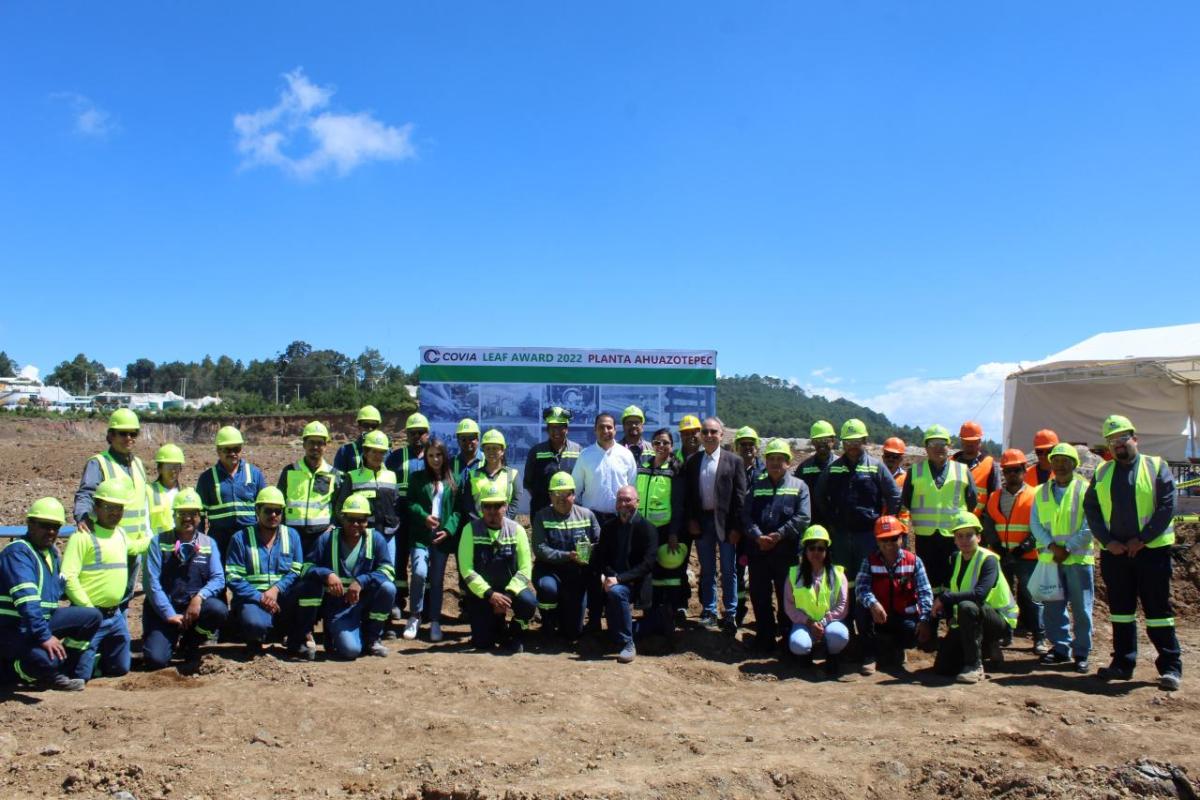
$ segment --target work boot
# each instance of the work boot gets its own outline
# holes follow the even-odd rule
[[[956,682],[967,684],[976,684],[983,680],[984,676],[984,671],[981,663],[973,666],[964,666],[960,671],[956,677]]]
[[[617,658],[618,663],[626,664],[632,662],[636,656],[636,649],[634,643],[631,641],[623,647],[623,649],[618,653]]]
[[[994,664],[1001,664],[1005,661],[1001,641],[993,640],[986,646],[984,654],[984,661]]]
[[[1172,692],[1180,689],[1181,677],[1178,673],[1170,672],[1160,674],[1159,683],[1160,690]]]
[[[369,655],[380,657],[387,657],[390,655],[390,651],[382,641],[376,641],[369,647],[368,652]]]
[[[245,643],[245,655],[248,660],[252,660],[262,655],[264,647],[263,643],[258,641],[250,641]]]
[[[1090,670],[1090,665],[1087,658],[1077,658],[1074,662],[1074,672],[1081,674],[1088,674]]]
[[[1055,650],[1046,653],[1039,659],[1039,663],[1044,666],[1051,666],[1069,663],[1073,660],[1067,654],[1059,652]]]
[[[1115,664],[1111,664],[1100,668],[1097,672],[1097,677],[1103,681],[1111,681],[1115,680],[1126,681],[1131,680],[1133,676],[1133,671]]]
[[[876,663],[873,661],[864,661],[861,666],[859,672],[863,676],[870,676],[875,674],[876,670]]]
[[[1033,652],[1038,655],[1043,655],[1051,650],[1052,646],[1046,638],[1036,638],[1033,647]]]
[[[80,691],[84,689],[86,682],[82,679],[69,677],[62,673],[55,673],[52,677],[44,681],[43,686],[48,689],[60,691]]]
[[[295,649],[288,649],[286,653],[287,659],[293,661],[315,661],[317,656],[317,649],[315,645],[309,646],[307,643]]]

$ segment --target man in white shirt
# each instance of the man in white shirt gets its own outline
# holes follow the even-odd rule
[[[595,428],[596,443],[583,449],[572,471],[579,504],[594,512],[601,525],[616,515],[616,497],[621,486],[636,485],[637,463],[631,452],[615,440],[615,421],[612,414],[602,413],[596,417]]]

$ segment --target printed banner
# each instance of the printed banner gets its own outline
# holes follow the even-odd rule
[[[684,415],[709,416],[716,411],[716,351],[696,351],[422,346],[420,350],[420,411],[430,419],[431,435],[444,440],[452,454],[458,450],[454,430],[461,418],[474,418],[483,430],[498,428],[507,440],[506,463],[522,472],[529,449],[546,438],[542,420],[543,408],[558,405],[572,412],[568,438],[584,446],[593,443],[595,418],[601,411],[614,414],[621,440],[620,414],[629,404],[639,406],[646,416],[644,436],[648,441],[655,430],[667,426],[678,444],[677,425]],[[522,492],[520,510],[528,508],[528,495]]]

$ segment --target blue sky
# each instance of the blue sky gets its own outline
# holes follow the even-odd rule
[[[968,414],[999,421],[1002,393],[990,393],[1012,363],[1043,357],[1100,331],[1196,321],[1197,313],[1172,293],[1194,281],[1200,214],[1200,51],[1194,45],[1200,8],[1193,3],[1125,4],[800,3],[504,4],[127,3],[85,6],[51,3],[6,4],[0,12],[0,66],[7,123],[0,130],[0,262],[9,296],[0,317],[0,348],[45,370],[80,351],[111,365],[225,353],[247,359],[277,352],[294,338],[352,353],[376,345],[392,360],[412,366],[419,343],[716,348],[722,373],[774,373],[818,390],[865,400],[903,422],[954,421]]]

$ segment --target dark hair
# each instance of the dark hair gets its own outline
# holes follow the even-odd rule
[[[806,587],[811,587],[813,583],[813,576],[811,563],[807,557],[807,545],[801,550],[800,557],[800,569],[802,577],[802,584]],[[826,548],[823,571],[828,575],[832,574],[831,553],[826,542]]]
[[[441,439],[433,438],[427,444],[425,450],[425,473],[429,479],[448,482],[452,491],[457,488],[455,479],[450,466],[450,458],[445,444]],[[435,472],[431,466],[428,457],[431,452],[441,452],[442,462],[440,471]]]
[[[602,418],[608,418],[612,422],[615,428],[616,421],[614,415],[610,413],[606,412],[601,412],[596,416],[595,420],[594,425],[599,423]]]
[[[673,433],[668,427],[664,427],[657,430],[653,433],[651,437],[651,441],[652,441],[660,436],[665,434],[672,442],[674,442]]]

